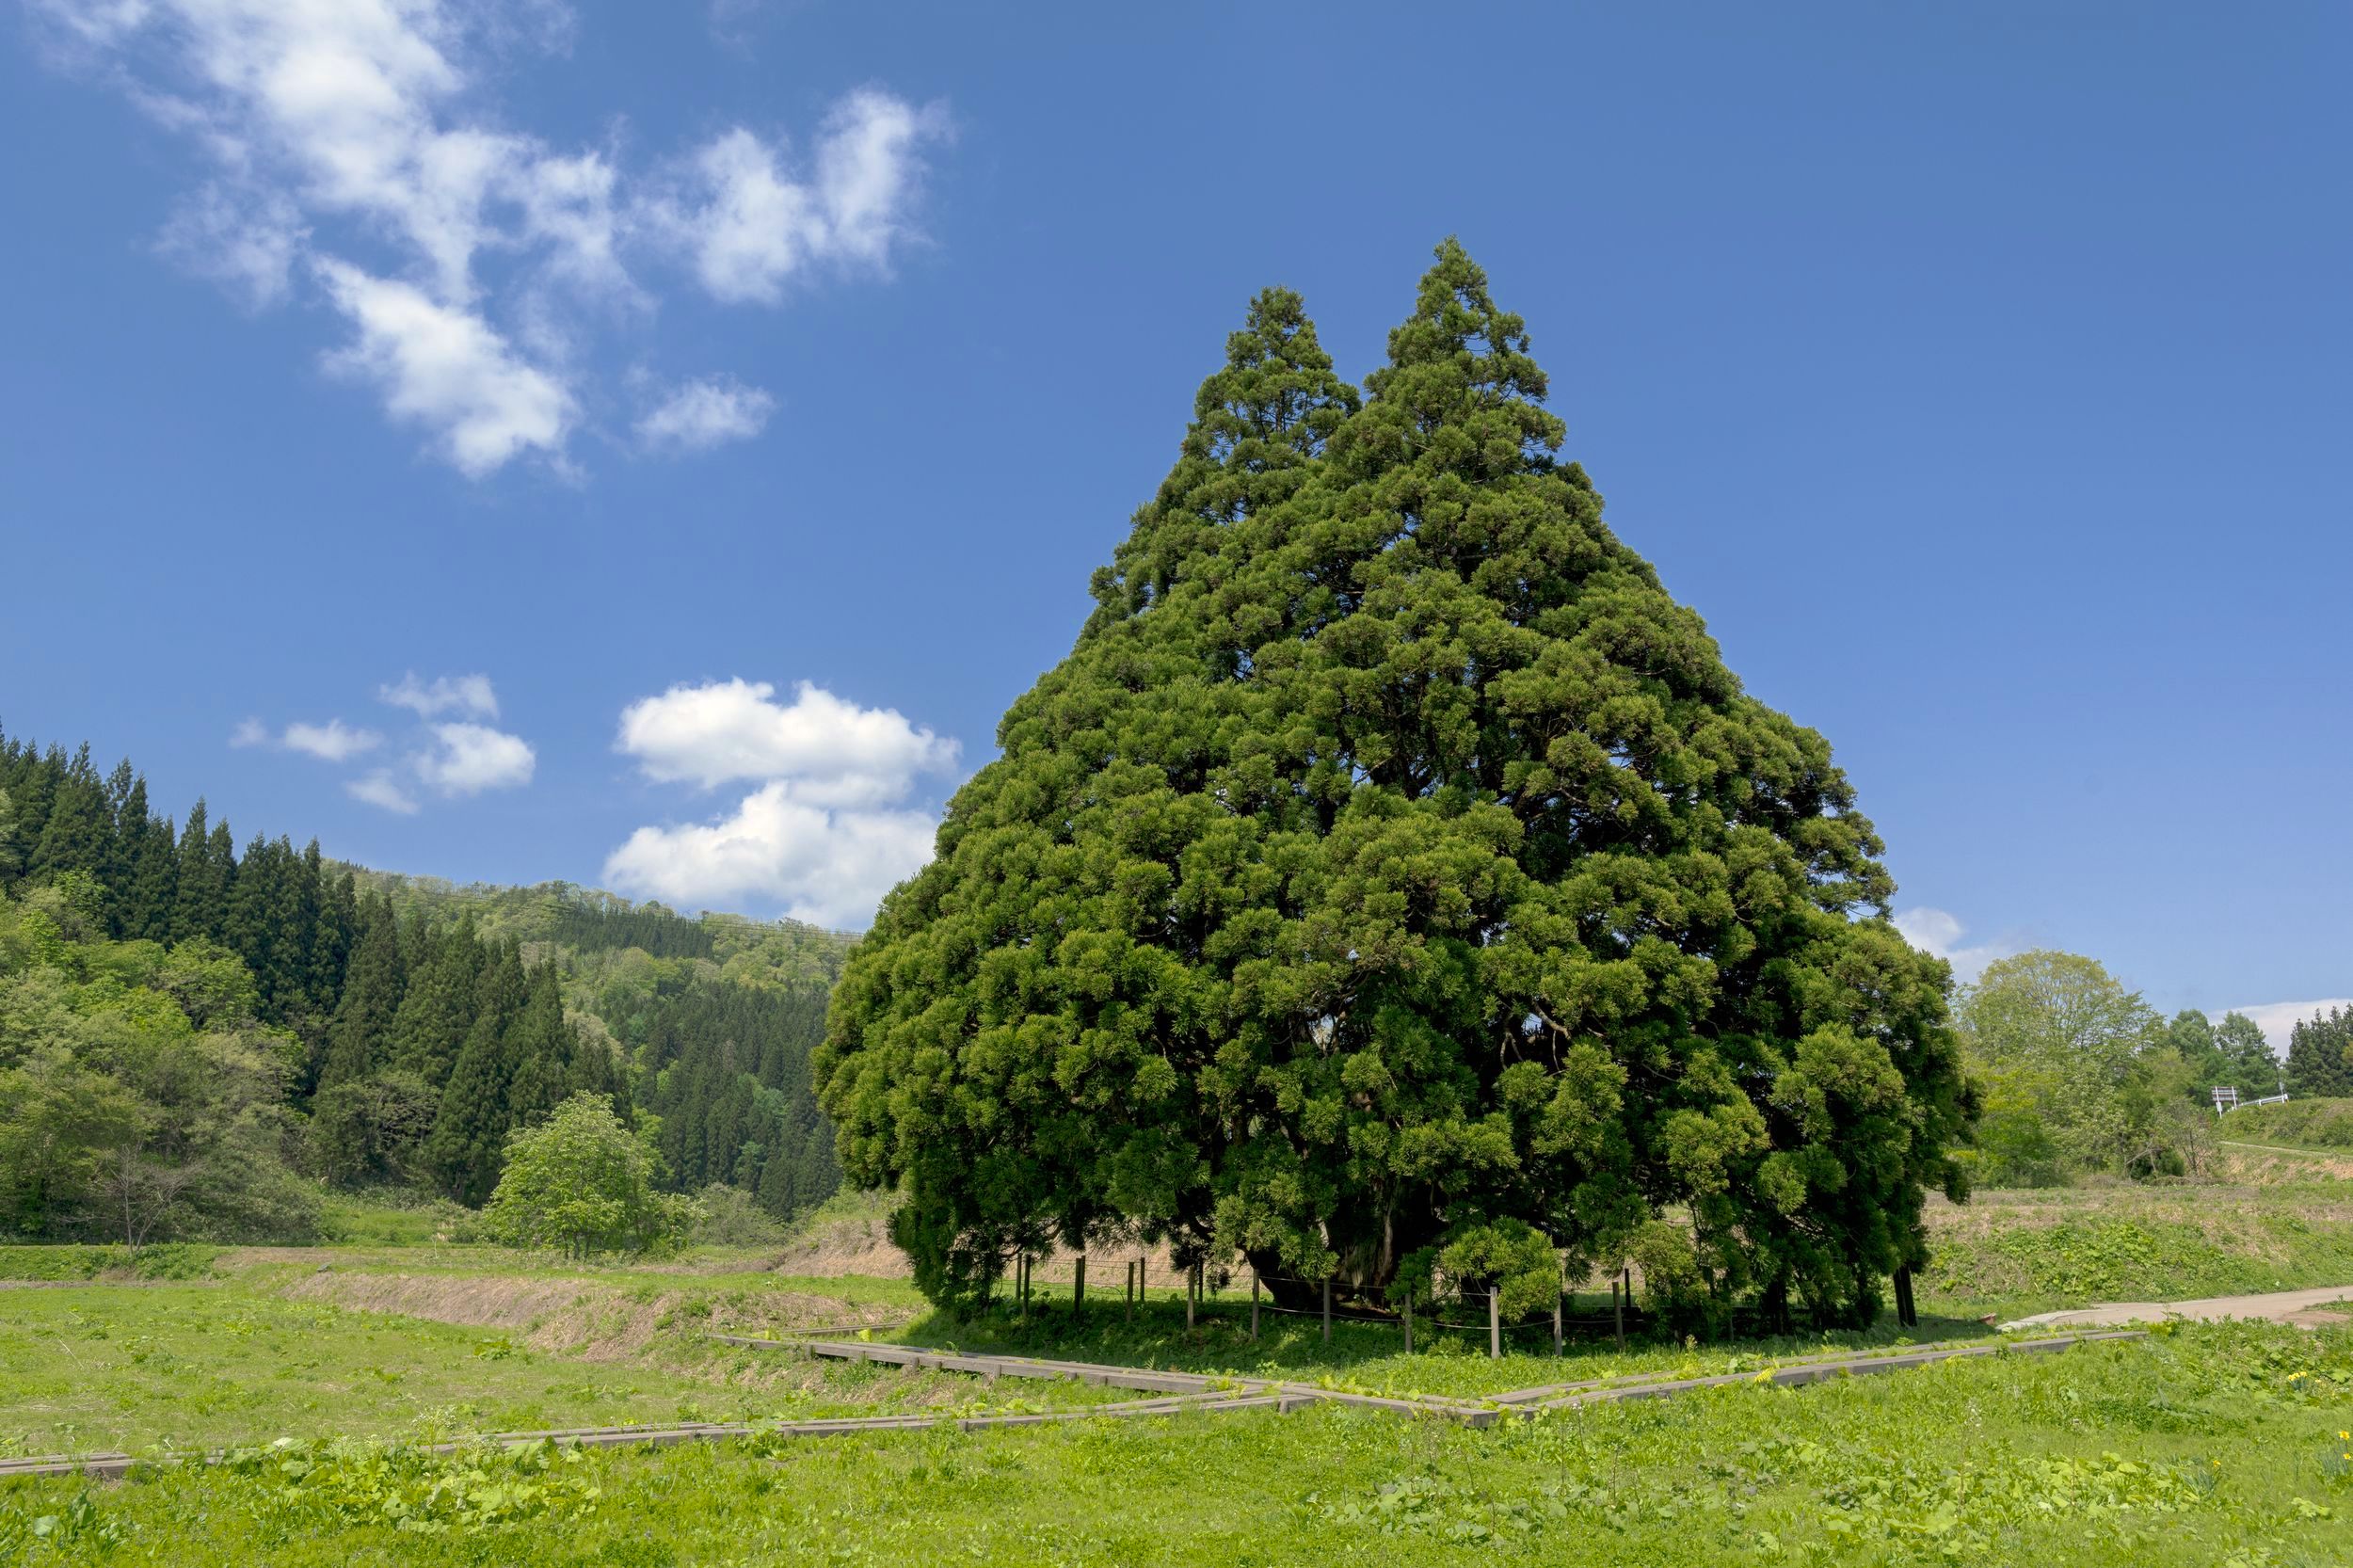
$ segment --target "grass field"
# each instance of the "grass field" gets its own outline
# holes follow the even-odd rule
[[[1328,1347],[1313,1320],[1268,1318],[1259,1342],[1246,1338],[1247,1290],[1215,1300],[1190,1334],[1172,1290],[1130,1322],[1099,1281],[1081,1321],[1050,1286],[1031,1318],[959,1322],[930,1315],[904,1278],[772,1272],[772,1255],[710,1250],[658,1266],[582,1268],[486,1247],[421,1243],[361,1214],[344,1230],[366,1242],[326,1249],[181,1249],[133,1260],[105,1249],[0,1248],[0,1440],[9,1452],[247,1450],[226,1466],[139,1468],[126,1482],[0,1481],[0,1557],[28,1560],[321,1563],[1408,1562],[2316,1564],[2353,1559],[2353,1330],[2203,1325],[2052,1356],[1996,1357],[1789,1391],[1755,1385],[1514,1421],[1485,1431],[1330,1406],[997,1431],[744,1440],[659,1450],[476,1450],[437,1458],[396,1444],[549,1427],[1075,1406],[1128,1396],[1067,1384],[1009,1384],[716,1346],[707,1336],[824,1326],[934,1345],[1269,1375],[1363,1391],[1469,1395],[1613,1372],[1746,1370],[1845,1344],[1988,1336],[1980,1313],[2353,1281],[2353,1188],[2304,1185],[1995,1194],[1935,1216],[1940,1258],[1922,1285],[1922,1328],[1723,1345],[1575,1340],[1565,1366],[1542,1335],[1496,1363],[1479,1336],[1421,1331],[1409,1359],[1390,1328],[1342,1324]],[[805,1242],[782,1262],[871,1253]]]
[[[2156,1340],[1977,1363],[1794,1391],[1748,1387],[1509,1424],[1487,1432],[1328,1408],[1285,1416],[1256,1413],[966,1434],[936,1432],[778,1444],[751,1441],[659,1450],[428,1458],[355,1446],[269,1450],[220,1469],[157,1470],[113,1488],[39,1480],[0,1492],[0,1544],[70,1560],[221,1563],[1046,1563],[1619,1562],[1673,1565],[1818,1562],[2319,1565],[2345,1561],[2353,1337],[2273,1327],[2188,1328]]]

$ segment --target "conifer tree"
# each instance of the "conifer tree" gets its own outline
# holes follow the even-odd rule
[[[485,953],[470,919],[444,928],[426,928],[424,959],[411,974],[392,1031],[389,1056],[392,1064],[436,1085],[445,1083],[472,1022],[476,1004],[475,993]]]
[[[1007,712],[994,760],[951,802],[933,863],[891,894],[845,969],[815,1069],[854,1179],[909,1187],[894,1232],[936,1301],[979,1291],[1013,1245],[1122,1230],[1173,1241],[1181,1256],[1238,1251],[1303,1302],[1319,1279],[1392,1300],[1443,1270],[1539,1304],[1556,1285],[1556,1252],[1581,1267],[1644,1250],[1712,1304],[1740,1297],[1830,1322],[1866,1320],[1890,1271],[1924,1260],[1923,1191],[1961,1180],[1945,1153],[1975,1114],[1945,1015],[1949,971],[1911,949],[1883,919],[1892,884],[1826,741],[1744,694],[1699,620],[1601,520],[1601,498],[1561,444],[1521,321],[1494,305],[1481,272],[1449,241],[1359,403],[1335,376],[1294,295],[1263,294],[1203,392],[1177,465],[1095,587],[1098,605],[1071,655]]]
[[[304,867],[284,837],[269,841],[257,833],[239,866],[223,927],[223,942],[245,958],[262,991],[261,1017],[276,1025],[296,1026],[309,1014],[308,985],[315,924],[305,926]]]
[[[94,862],[86,867],[106,889],[105,909],[109,932],[118,938],[129,936],[126,927],[139,837],[146,814],[144,786],[127,759],[120,760],[103,783],[101,833]]]
[[[213,824],[206,848],[206,865],[216,883],[213,921],[209,934],[218,940],[224,940],[238,872],[232,831],[226,819]]]
[[[362,901],[350,964],[335,1013],[326,1032],[325,1054],[317,1078],[318,1088],[365,1079],[384,1064],[406,983],[397,918],[389,901],[379,896]]]
[[[20,874],[24,862],[20,840],[17,834],[17,814],[9,789],[0,785],[0,891],[8,888]]]
[[[527,1000],[529,987],[516,945],[505,941],[484,967],[477,982],[475,1016],[450,1074],[434,1127],[424,1147],[424,1160],[443,1191],[458,1202],[480,1205],[496,1186],[506,1134],[511,1126],[508,1098],[510,1073],[504,1048],[507,1032]]]
[[[2353,1012],[2338,1008],[2293,1025],[2284,1073],[2288,1094],[2297,1098],[2353,1096]]]
[[[14,836],[19,877],[31,876],[35,854],[42,834],[57,781],[67,765],[62,751],[54,746],[44,756],[28,744],[21,754],[22,761],[11,788],[12,807],[15,817]]]
[[[216,842],[203,799],[200,797],[189,813],[177,848],[174,900],[170,940],[175,943],[199,938],[218,939],[225,917],[229,886],[228,868],[215,859]]]
[[[317,929],[313,941],[311,987],[313,1015],[329,1017],[335,1010],[349,960],[351,945],[359,921],[356,879],[347,869],[323,888]]]
[[[120,933],[128,939],[168,940],[174,883],[175,855],[171,824],[151,816],[144,777],[135,779],[117,829],[123,869],[120,911]]]
[[[552,963],[540,965],[529,974],[525,1000],[507,1032],[503,1047],[508,1072],[507,1110],[510,1128],[530,1127],[552,1112],[573,1090],[575,1037],[564,1016],[556,970]]]
[[[31,858],[30,872],[38,880],[72,871],[86,872],[104,882],[111,839],[111,818],[104,785],[93,771],[86,744],[56,783],[51,808]]]

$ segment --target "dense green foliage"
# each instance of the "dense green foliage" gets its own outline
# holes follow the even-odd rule
[[[258,1018],[254,978],[238,958],[202,936],[174,945],[104,938],[102,893],[86,873],[70,872],[17,900],[0,892],[0,1224],[14,1237],[110,1240],[134,1249],[152,1240],[194,1234],[222,1240],[304,1240],[317,1230],[316,1195],[290,1174],[284,1157],[300,1133],[288,1094],[303,1056],[299,1040]]]
[[[1922,1194],[1959,1178],[1945,1157],[1974,1111],[1944,1015],[1947,974],[1878,918],[1893,887],[1826,741],[1744,694],[1700,622],[1601,521],[1601,499],[1562,444],[1520,320],[1495,306],[1481,270],[1449,241],[1362,392],[1338,378],[1293,294],[1262,294],[1201,392],[1176,465],[1094,584],[1097,606],[1069,656],[1007,712],[993,761],[951,802],[933,863],[890,896],[842,976],[818,1070],[855,1178],[909,1187],[894,1232],[935,1300],[984,1293],[1013,1249],[1135,1231],[1193,1256],[1241,1252],[1290,1300],[1321,1279],[1393,1300],[1449,1276],[1542,1295],[1565,1253],[1573,1268],[1680,1244],[1698,1305],[1720,1319],[1737,1298],[1833,1320],[1868,1319],[1886,1273],[1923,1257]]]
[[[62,1176],[24,1176],[8,1218],[19,1234],[62,1237],[90,1228],[98,1192],[244,1167],[281,1194],[290,1165],[346,1187],[405,1182],[479,1205],[498,1182],[508,1137],[579,1091],[599,1094],[626,1114],[641,1094],[649,1100],[680,1182],[733,1181],[779,1216],[822,1201],[839,1183],[829,1128],[816,1109],[806,1063],[822,1032],[824,997],[848,942],[805,926],[679,916],[562,884],[526,889],[459,888],[326,862],[317,849],[256,837],[242,853],[200,800],[183,829],[150,813],[144,780],[126,762],[102,779],[87,757],[0,739],[0,894],[47,924],[0,955],[0,984],[18,1003],[0,1112],[29,1129],[70,1115],[80,1142],[18,1144],[74,1150]],[[146,1223],[134,1202],[116,1233],[306,1237],[315,1224],[315,1202],[233,1217],[188,1199],[156,1200]],[[139,1059],[83,1038],[155,994],[178,1000],[212,1069],[165,1072],[176,1056]],[[159,1084],[194,1083],[225,1097],[219,1117],[172,1120],[140,1074]],[[235,1149],[197,1158],[193,1127],[242,1125]],[[239,1068],[223,1054],[232,1039],[264,1043],[267,1070]],[[133,1121],[156,1144],[144,1165],[124,1162]],[[113,1176],[94,1175],[101,1146],[114,1151]]]
[[[1976,1148],[1966,1154],[1979,1181],[2000,1185],[2053,1185],[2093,1171],[2144,1176],[2199,1174],[2215,1142],[2212,1087],[2233,1084],[2249,1097],[2273,1093],[2279,1067],[2259,1028],[2242,1014],[2230,1013],[2218,1024],[2189,1009],[2166,1020],[2090,958],[2044,949],[1996,961],[1957,999],[1954,1015],[1973,1075],[1983,1087],[1985,1101]]]
[[[2353,1011],[2340,1008],[2294,1024],[2285,1069],[2286,1092],[2298,1098],[2353,1097]]]
[[[714,937],[708,926],[683,919],[656,903],[630,908],[575,899],[559,902],[548,935],[552,941],[585,952],[633,947],[658,958],[711,958],[714,951]]]
[[[653,903],[635,904],[605,891],[562,881],[515,887],[477,883],[461,885],[440,879],[333,865],[353,872],[361,889],[384,894],[403,917],[445,920],[468,916],[484,935],[513,938],[526,945],[546,944],[584,964],[601,954],[676,959],[708,958],[729,984],[829,987],[856,938],[789,920],[764,921],[709,911],[691,921]]]
[[[696,974],[677,994],[660,999],[644,1016],[643,1039],[634,1039],[636,1059],[650,1075],[644,1100],[660,1117],[659,1147],[676,1179],[689,1190],[722,1182],[752,1193],[771,1214],[789,1216],[822,1203],[840,1184],[831,1128],[817,1107],[809,1079],[808,1053],[823,1032],[827,993],[812,987],[773,987],[732,984]]]

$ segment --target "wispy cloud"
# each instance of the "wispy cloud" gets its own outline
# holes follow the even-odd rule
[[[856,91],[835,107],[822,129],[812,168],[801,174],[789,168],[783,148],[741,126],[729,129],[696,151],[674,179],[674,188],[647,208],[652,226],[686,252],[704,289],[723,303],[777,303],[788,282],[814,266],[856,264],[885,270],[894,248],[911,235],[907,208],[923,170],[922,149],[948,134],[944,110],[917,108],[883,92]]]
[[[410,670],[398,680],[378,686],[377,698],[387,705],[405,709],[430,722],[453,713],[464,717],[428,723],[407,760],[409,773],[424,785],[446,796],[472,795],[487,790],[518,788],[530,782],[536,771],[536,750],[520,737],[477,721],[497,718],[501,708],[491,679],[483,673],[437,677],[428,684]]]
[[[344,782],[344,791],[354,798],[403,816],[421,810],[424,792],[453,798],[528,785],[536,772],[536,750],[523,738],[483,722],[499,716],[500,703],[489,677],[478,673],[422,680],[413,671],[376,688],[379,702],[415,713],[418,720],[398,748],[402,755]],[[231,734],[231,745],[296,752],[331,763],[345,763],[386,745],[388,737],[375,729],[346,725],[338,717],[322,724],[295,722],[277,732],[257,717],[248,717]]]
[[[419,802],[401,786],[389,770],[378,769],[360,777],[349,780],[344,785],[345,792],[354,798],[399,815],[414,815],[419,809]]]
[[[438,677],[427,685],[412,672],[407,672],[398,682],[389,682],[377,687],[377,699],[389,705],[408,709],[427,719],[454,711],[473,717],[498,717],[499,706],[492,682],[486,674]]]
[[[914,238],[927,149],[946,137],[946,115],[870,88],[847,94],[824,119],[804,168],[782,139],[739,125],[634,177],[611,147],[559,145],[511,123],[493,89],[520,51],[563,49],[573,18],[552,0],[29,0],[54,60],[120,88],[131,103],[196,148],[203,168],[163,224],[160,249],[254,310],[302,297],[331,306],[349,334],[325,363],[373,389],[392,419],[424,429],[432,453],[475,479],[529,456],[568,474],[568,442],[599,401],[595,338],[610,323],[653,321],[654,278],[680,266],[713,299],[771,304],[810,269],[887,275],[894,252]],[[652,443],[676,452],[698,447],[682,433]]]
[[[765,392],[725,376],[693,380],[676,388],[636,423],[636,433],[648,448],[681,454],[704,451],[731,440],[754,438],[765,425],[775,407],[775,398]]]
[[[1972,944],[1962,942],[1967,929],[1958,918],[1944,910],[1929,906],[1917,906],[1895,912],[1892,922],[1913,946],[1933,956],[1945,959],[1952,968],[1957,984],[1973,984],[1990,964],[2022,951],[2017,944],[2000,939]]]
[[[282,732],[274,733],[257,718],[248,717],[237,726],[230,738],[232,747],[268,747],[297,752],[329,762],[341,762],[380,745],[383,735],[370,729],[346,726],[337,717],[321,726],[298,721],[288,725]]]
[[[431,430],[443,456],[470,477],[483,477],[526,449],[558,456],[577,412],[573,395],[559,379],[527,362],[478,313],[438,302],[409,284],[371,276],[344,263],[324,258],[315,264],[329,296],[357,330],[354,343],[326,357],[329,369],[376,385],[391,415]]]
[[[330,719],[325,726],[317,726],[297,722],[287,726],[281,743],[288,748],[329,762],[340,762],[373,749],[382,743],[383,737],[375,730],[345,727],[340,719]]]

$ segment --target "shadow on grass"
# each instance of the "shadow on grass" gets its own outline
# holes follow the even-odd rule
[[[984,1314],[928,1313],[890,1336],[901,1342],[943,1350],[1206,1372],[1233,1371],[1303,1382],[1327,1381],[1381,1391],[1488,1392],[1652,1369],[1739,1370],[1841,1352],[1990,1338],[1995,1330],[1977,1319],[1924,1314],[1917,1328],[1900,1329],[1890,1313],[1872,1328],[1690,1343],[1655,1334],[1630,1334],[1622,1349],[1607,1331],[1572,1333],[1556,1357],[1548,1323],[1506,1332],[1503,1358],[1491,1360],[1486,1328],[1438,1327],[1417,1319],[1410,1358],[1397,1323],[1336,1320],[1327,1343],[1320,1319],[1262,1311],[1259,1336],[1251,1339],[1249,1301],[1211,1300],[1188,1329],[1181,1298],[1151,1299],[1131,1313],[1120,1299],[1091,1299],[1075,1314],[1065,1292],[1034,1300],[1026,1317],[1002,1304]]]

